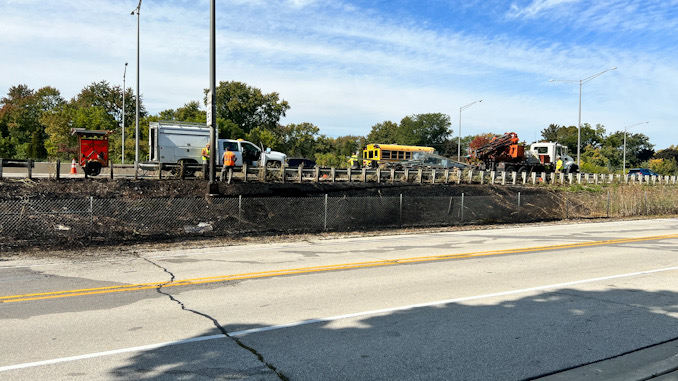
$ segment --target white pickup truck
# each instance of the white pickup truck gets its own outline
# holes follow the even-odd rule
[[[171,121],[161,121],[149,123],[149,164],[154,165],[159,163],[170,164],[178,163],[193,164],[202,164],[201,151],[210,140],[210,128],[202,124]],[[215,156],[218,165],[222,164],[221,158],[227,147],[236,154],[236,166],[242,166],[244,161],[253,166],[260,166],[279,167],[285,164],[287,155],[281,152],[273,151],[269,148],[265,150],[248,141],[240,139],[217,139],[217,148]]]

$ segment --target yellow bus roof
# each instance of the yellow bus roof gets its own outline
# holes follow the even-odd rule
[[[369,144],[366,149],[374,149],[379,148],[385,150],[392,150],[413,151],[420,151],[433,152],[436,150],[432,147],[416,146],[403,145],[389,144]]]

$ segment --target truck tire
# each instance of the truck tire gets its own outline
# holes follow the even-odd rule
[[[522,166],[518,169],[518,173],[528,173],[530,172],[528,168],[526,166]]]
[[[100,174],[102,166],[100,162],[96,161],[91,161],[86,163],[85,167],[85,171],[88,176],[96,176]]]

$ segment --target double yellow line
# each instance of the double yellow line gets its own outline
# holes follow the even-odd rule
[[[170,282],[155,282],[115,286],[59,291],[7,296],[0,296],[0,303],[6,303],[87,295],[92,295],[162,288],[241,280],[312,273],[395,265],[476,257],[534,252],[597,246],[620,244],[678,238],[678,234],[608,240],[522,248],[451,254],[373,261],[298,268],[267,271],[178,280]]]

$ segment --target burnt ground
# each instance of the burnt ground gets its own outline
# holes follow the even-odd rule
[[[532,194],[551,193],[547,189],[531,187],[497,186],[470,184],[418,184],[388,183],[332,183],[328,182],[312,183],[281,183],[241,182],[232,184],[218,183],[220,197],[318,197],[326,194],[330,197],[380,197],[397,196],[401,194],[405,197],[416,197],[459,196],[463,193],[467,196],[481,196],[513,194],[519,191],[524,194]],[[209,192],[209,182],[200,180],[177,180],[123,179],[117,180],[95,179],[63,179],[58,181],[44,179],[22,180],[0,179],[0,201],[29,199],[48,199],[87,198],[91,196],[98,198],[131,199],[154,198],[204,198]]]
[[[519,192],[524,195],[553,194],[553,190],[542,187],[496,186],[473,184],[414,184],[392,183],[333,183],[329,182],[311,183],[285,183],[239,182],[231,184],[218,183],[219,193],[216,197],[266,198],[274,197],[329,197],[420,197],[446,197],[459,196],[463,193],[467,196],[495,196],[514,195]],[[58,181],[45,179],[0,179],[0,202],[21,200],[78,199],[93,197],[103,199],[127,199],[132,200],[166,198],[206,198],[210,188],[208,181],[169,179],[165,180],[147,179],[62,179]],[[70,241],[43,240],[37,245],[21,245],[10,243],[0,251],[0,256],[27,254],[40,256],[81,257],[83,247],[88,247],[87,256],[106,255],[112,253],[131,253],[142,248],[160,249],[169,245],[208,246],[218,244],[240,244],[248,242],[267,242],[279,240],[299,240],[317,236],[354,235],[394,234],[399,232],[364,231],[306,234],[287,234],[283,233],[265,234],[233,235],[218,237],[203,237],[199,239],[188,237],[165,237],[160,241],[122,241],[113,238],[105,240],[91,241],[82,240]],[[482,227],[462,226],[447,226],[444,230],[477,229]],[[407,233],[421,230],[412,228],[398,230]],[[437,229],[429,227],[427,231]]]

